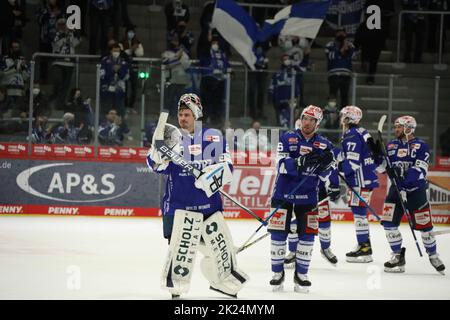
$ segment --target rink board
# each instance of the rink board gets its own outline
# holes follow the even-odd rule
[[[40,156],[35,153],[28,160],[24,154],[4,157],[0,164],[2,182],[0,186],[0,214],[26,214],[102,216],[129,216],[156,217],[161,215],[159,208],[164,191],[165,178],[152,172],[146,165],[144,149],[138,147],[134,152],[127,148],[103,148],[103,158],[95,161],[90,155],[79,158],[75,154],[74,149],[66,146],[67,152],[73,152],[65,156]],[[268,214],[270,206],[270,197],[275,179],[274,169],[269,165],[234,165],[233,180],[224,190],[263,219]],[[450,171],[429,170],[430,188],[430,200],[433,210],[433,222],[439,224],[450,224]],[[332,219],[336,221],[352,221],[352,216],[346,205],[347,196],[344,185],[341,185],[343,197],[336,203],[332,203]],[[380,187],[375,190],[372,196],[371,206],[381,216],[388,181],[385,175],[380,175]],[[228,199],[224,199],[225,217],[239,219],[244,218],[253,219],[250,215],[239,208]],[[375,217],[369,214],[369,221],[376,221]],[[56,149],[53,145],[52,152]]]

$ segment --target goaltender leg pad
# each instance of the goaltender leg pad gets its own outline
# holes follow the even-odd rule
[[[201,236],[203,220],[203,216],[201,213],[181,210],[176,210],[174,217],[169,249],[165,266],[162,276],[162,288],[167,289],[173,294],[178,295],[182,293],[188,292],[196,255]]]
[[[205,250],[203,250],[206,254],[201,263],[201,269],[203,274],[210,283],[211,287],[216,290],[232,296],[236,295],[249,278],[245,273],[238,269],[236,256],[231,236],[228,228],[221,212],[216,212],[204,221],[202,236],[205,242]]]

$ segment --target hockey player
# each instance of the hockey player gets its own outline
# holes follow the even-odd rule
[[[321,249],[321,256],[334,266],[336,266],[338,259],[333,253],[331,249],[331,213],[329,201],[335,202],[340,198],[339,177],[337,173],[337,168],[334,168],[331,173],[327,182],[320,180],[319,185],[318,220],[319,224],[318,231]],[[296,229],[296,220],[294,219],[291,223],[291,228],[288,237],[288,243],[289,253],[285,259],[285,267],[288,268],[295,265],[295,256],[298,240],[298,235]],[[334,148],[333,153],[336,158],[340,151],[338,148]]]
[[[440,273],[444,274],[445,266],[438,257],[435,237],[430,233],[433,229],[429,202],[427,198],[427,190],[428,186],[427,175],[430,154],[428,145],[422,140],[413,136],[417,125],[415,118],[408,116],[402,116],[395,120],[394,127],[395,139],[387,144],[386,149],[392,168],[387,168],[387,172],[391,179],[395,179],[400,189],[413,223],[413,228],[421,232],[422,240],[432,266]],[[393,185],[391,185],[384,204],[382,222],[388,242],[392,250],[392,259],[384,264],[385,272],[405,272],[405,248],[402,248],[402,236],[398,228],[404,213],[401,206],[399,198],[394,189]]]
[[[373,189],[379,186],[376,171],[376,165],[371,150],[368,145],[373,139],[367,130],[359,126],[362,115],[361,109],[355,106],[347,106],[340,111],[340,119],[344,134],[342,138],[342,151],[339,160],[339,169],[344,173],[347,183],[352,187],[369,203]],[[346,254],[346,261],[354,263],[364,263],[373,262],[369,231],[369,224],[367,218],[367,210],[365,205],[353,192],[349,190],[349,205],[353,214],[357,240],[358,245],[354,250]]]
[[[229,230],[222,215],[223,207],[220,194],[211,189],[211,179],[219,183],[218,188],[232,180],[232,167],[231,158],[220,131],[211,129],[199,128],[201,121],[195,121],[202,117],[202,107],[199,97],[194,94],[183,94],[180,99],[178,105],[178,121],[181,128],[181,137],[180,146],[176,145],[172,150],[179,150],[186,162],[199,169],[202,173],[197,179],[190,175],[181,167],[170,161],[158,151],[155,145],[155,134],[147,160],[148,166],[157,173],[168,175],[165,194],[162,200],[161,209],[163,216],[163,229],[164,237],[169,240],[169,250],[164,271],[162,277],[162,287],[168,289],[173,298],[178,298],[180,294],[188,292],[197,250],[198,248],[205,256],[201,262],[201,271],[210,283],[210,289],[235,297],[249,277],[237,268],[235,251]]]
[[[271,212],[280,207],[269,221],[268,230],[271,234],[271,263],[274,274],[270,283],[275,291],[282,289],[285,276],[284,267],[284,262],[286,247],[286,240],[290,229],[291,217],[294,212],[297,222],[297,231],[299,239],[296,251],[296,266],[294,274],[295,292],[308,292],[311,283],[308,279],[307,274],[309,268],[315,236],[318,232],[318,211],[316,207],[318,202],[318,192],[319,178],[325,180],[330,173],[330,169],[334,162],[332,147],[329,141],[316,133],[323,116],[321,108],[314,106],[309,106],[301,112],[301,128],[294,131],[289,131],[282,135],[278,144],[277,167],[277,176],[271,202]]]

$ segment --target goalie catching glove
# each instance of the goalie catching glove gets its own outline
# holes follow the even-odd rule
[[[221,190],[223,187],[225,185],[232,181],[232,173],[227,163],[219,163],[208,166],[202,170],[202,174],[199,176],[195,182],[195,187],[204,191],[209,198],[215,193]]]

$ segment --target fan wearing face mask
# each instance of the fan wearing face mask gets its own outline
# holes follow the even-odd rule
[[[294,98],[299,96],[300,93],[299,86],[295,85],[295,78],[293,74],[293,67],[291,58],[285,53],[281,58],[281,65],[279,71],[273,75],[268,92],[271,99],[277,115],[278,125],[285,127],[289,127],[290,121],[290,104],[296,102],[292,100],[292,87],[294,84]]]
[[[113,44],[109,55],[102,58],[101,63],[100,77],[101,87],[101,113],[105,114],[107,110],[116,109],[119,116],[124,117],[125,113],[125,104],[126,82],[129,78],[129,71],[130,67],[127,59],[121,56],[121,47],[117,44]]]

